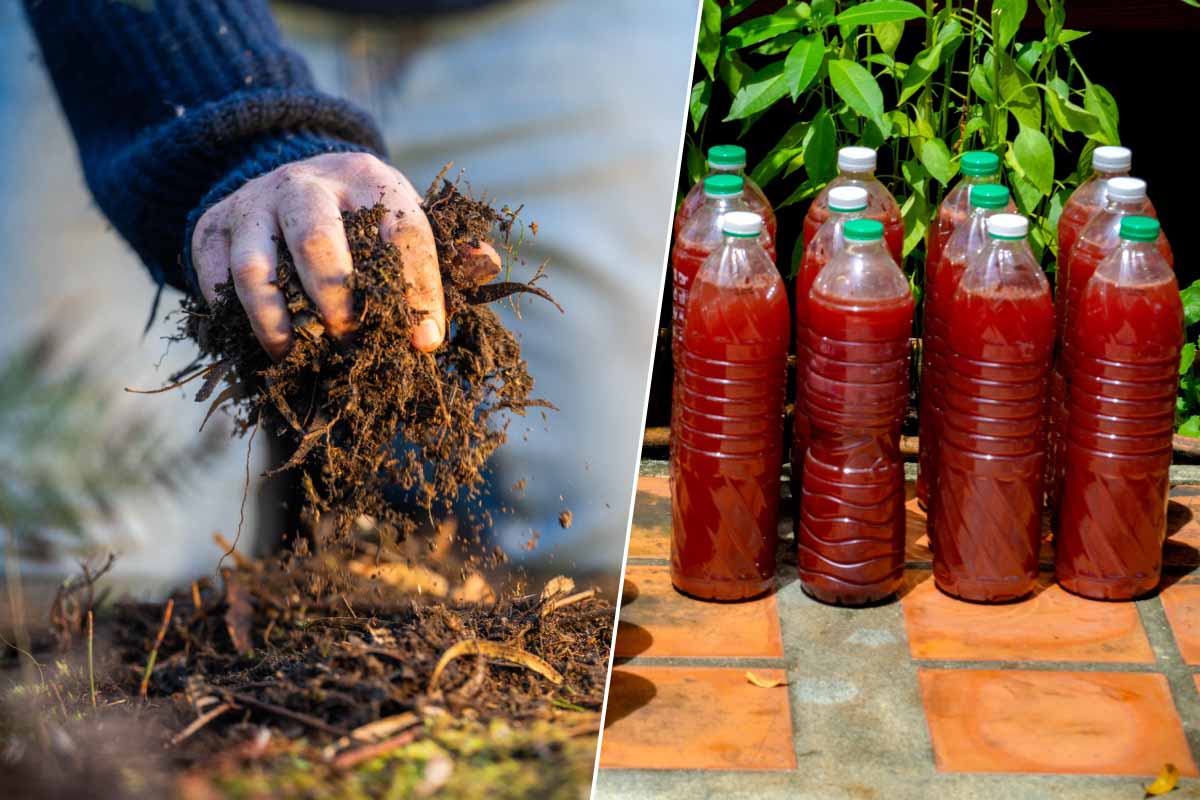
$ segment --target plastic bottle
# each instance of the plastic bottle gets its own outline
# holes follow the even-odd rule
[[[845,246],[819,274],[809,295],[808,362],[806,366],[804,406],[812,427],[801,489],[798,569],[804,590],[820,601],[848,605],[861,605],[884,599],[899,589],[904,565],[904,473],[899,447],[900,426],[908,400],[909,343],[914,305],[908,282],[883,243],[884,227],[878,220],[854,219],[844,225]]]
[[[725,245],[706,261],[696,279],[688,301],[688,321],[677,366],[671,468],[673,528],[671,573],[674,585],[681,591],[703,599],[736,600],[757,596],[771,589],[774,580],[783,439],[783,410],[790,321],[785,287],[775,264],[758,241],[762,218],[750,212],[729,212],[724,217]]]
[[[1043,498],[1046,391],[1055,331],[1051,287],[1026,241],[1028,221],[1019,215],[1002,213],[987,218],[989,246],[972,255],[945,313],[949,329],[943,351],[941,436],[934,507],[934,576],[937,587],[950,595],[977,602],[1002,602],[1020,598],[1033,591],[1037,580]]]
[[[839,186],[849,185],[862,186],[869,194],[867,218],[880,220],[885,225],[885,239],[892,258],[897,264],[903,263],[904,226],[899,207],[894,197],[875,176],[876,151],[865,147],[844,147],[838,151],[838,165],[839,175],[817,194],[806,213],[803,229],[803,240],[805,248],[829,216],[828,195],[829,191]]]
[[[843,227],[848,220],[862,218],[867,209],[868,195],[864,187],[845,185],[830,190],[828,202],[831,214],[805,249],[796,278],[794,301],[796,369],[796,392],[793,422],[793,439],[791,457],[793,487],[800,487],[809,432],[808,420],[803,411],[804,376],[808,356],[807,343],[808,297],[814,282],[831,257],[845,246]]]
[[[926,249],[925,291],[928,292],[931,275],[946,243],[956,227],[967,219],[971,212],[970,193],[973,186],[999,183],[1000,159],[995,153],[984,151],[968,151],[960,157],[961,180],[946,195],[939,206],[928,235]]]
[[[773,242],[776,237],[776,219],[774,211],[764,192],[752,179],[745,175],[746,157],[746,149],[738,145],[716,145],[709,148],[707,162],[709,175],[730,174],[742,177],[745,183],[745,198],[748,210],[758,213],[763,217],[766,236],[765,240]],[[674,221],[674,233],[676,236],[686,222],[705,200],[703,180],[692,187],[685,196],[676,213]]]
[[[1058,583],[1071,592],[1095,599],[1128,600],[1156,588],[1161,574],[1178,373],[1183,337],[1183,310],[1175,275],[1162,250],[1159,222],[1151,217],[1129,215],[1120,220],[1120,247],[1097,267],[1080,297],[1068,336],[1072,366],[1064,460],[1065,473],[1056,546],[1055,570]]]
[[[1008,188],[995,183],[972,186],[969,196],[972,205],[971,216],[954,230],[944,245],[940,257],[926,276],[927,286],[924,302],[924,323],[919,402],[919,451],[918,496],[926,503],[930,530],[935,524],[933,510],[940,444],[941,413],[944,407],[945,362],[948,334],[947,313],[970,258],[988,246],[987,219],[1012,209]]]
[[[1051,379],[1050,400],[1050,507],[1056,506],[1063,477],[1062,449],[1063,439],[1059,432],[1066,430],[1067,416],[1066,399],[1070,391],[1071,355],[1066,345],[1069,329],[1076,314],[1083,291],[1098,265],[1117,249],[1120,243],[1119,231],[1122,218],[1130,215],[1155,216],[1154,209],[1146,194],[1146,183],[1139,178],[1117,177],[1106,181],[1105,206],[1085,227],[1071,248],[1065,273],[1058,276],[1065,288],[1065,303],[1058,323],[1060,350]],[[1157,244],[1168,265],[1174,266],[1170,245],[1160,232]]]

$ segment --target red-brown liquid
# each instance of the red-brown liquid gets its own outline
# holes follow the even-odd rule
[[[771,282],[759,280],[735,289],[701,281],[694,285],[683,343],[678,355],[671,452],[673,515],[672,581],[679,590],[705,599],[734,600],[756,596],[770,589],[774,580],[783,439],[782,418],[790,320],[785,291],[777,273]]]
[[[1019,598],[1033,590],[1037,576],[1044,473],[1044,415],[1047,377],[1054,338],[1053,304],[1047,283],[1040,287],[1012,287],[977,292],[963,286],[954,296],[946,318],[953,335],[946,339],[943,370],[939,376],[945,405],[940,419],[941,437],[932,529],[936,538],[934,576],[938,587],[949,594],[977,602],[999,602]]]
[[[672,277],[672,335],[673,351],[677,349],[682,338],[686,324],[685,312],[691,287],[700,269],[709,256],[721,246],[719,241],[712,245],[695,243],[679,238],[675,243],[671,255]],[[777,258],[773,241],[762,240],[764,249],[773,261]]]
[[[1129,599],[1155,589],[1160,578],[1180,348],[1182,344],[1183,319],[1177,284],[1173,278],[1148,285],[1120,285],[1098,277],[1084,291],[1070,343],[1069,416],[1064,455],[1065,471],[1056,544],[1056,577],[1068,591],[1098,599]]]
[[[913,308],[913,299],[854,302],[828,297],[816,290],[810,295],[805,407],[812,428],[803,471],[798,568],[805,591],[824,602],[857,606],[881,600],[897,592],[902,577],[904,557],[904,477],[899,445],[900,424],[907,406],[909,349]]]
[[[903,263],[904,226],[898,207],[888,208],[871,204],[863,217],[884,222],[884,240],[890,254],[897,264]],[[806,245],[810,242],[820,228],[829,218],[831,213],[827,205],[819,205],[814,201],[806,214],[803,226],[803,239]]]

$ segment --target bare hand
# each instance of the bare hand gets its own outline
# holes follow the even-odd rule
[[[372,155],[359,153],[326,154],[280,167],[251,181],[203,213],[192,236],[192,257],[202,295],[211,304],[216,298],[216,286],[232,278],[236,293],[262,346],[275,360],[283,357],[292,345],[292,323],[281,289],[275,284],[277,271],[277,237],[281,237],[292,254],[300,282],[321,313],[328,332],[343,339],[355,329],[352,292],[345,284],[353,268],[340,212],[382,203],[388,210],[379,233],[401,251],[410,306],[426,313],[411,335],[414,346],[426,352],[437,349],[446,336],[446,320],[440,272],[433,233],[420,207],[420,197],[403,174]],[[500,260],[494,249],[486,244],[463,254],[481,276],[498,271]]]

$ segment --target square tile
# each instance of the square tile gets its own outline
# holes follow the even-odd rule
[[[1167,537],[1164,547],[1164,566],[1193,567],[1200,566],[1200,486],[1179,486],[1173,488],[1168,506],[1167,521]]]
[[[783,651],[776,599],[773,594],[750,602],[727,603],[704,602],[682,595],[673,588],[668,567],[631,565],[626,570],[622,604],[615,648],[617,657],[647,656],[702,657],[782,657]]]
[[[601,750],[601,768],[655,769],[795,770],[796,766],[787,686],[763,689],[747,682],[744,669],[624,666],[613,669]],[[783,670],[756,669],[754,674],[767,680],[786,679]]]
[[[1182,656],[1188,665],[1200,665],[1200,583],[1180,582],[1169,586],[1160,593],[1161,600],[1169,623]]]
[[[1153,663],[1155,658],[1134,603],[1099,603],[1072,595],[1053,583],[1052,576],[1042,575],[1035,595],[1016,603],[989,605],[966,602],[949,597],[936,588],[931,572],[914,570],[907,576],[909,588],[901,599],[911,656],[916,659],[988,661],[1077,661],[1119,663]]]
[[[661,477],[641,477],[638,481],[634,507],[628,555],[632,557],[669,558],[670,554],[672,522],[669,479]]]
[[[1165,677],[1159,674],[1043,671],[922,670],[918,676],[938,769],[945,772],[1029,773],[1155,776],[1166,762],[1175,764],[1183,775],[1195,776],[1197,772]]]

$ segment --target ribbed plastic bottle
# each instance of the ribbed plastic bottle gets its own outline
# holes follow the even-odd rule
[[[971,211],[970,192],[974,186],[999,183],[1000,173],[1000,157],[994,153],[986,151],[969,151],[962,155],[959,162],[961,179],[944,197],[932,222],[926,244],[926,265],[924,285],[927,293],[930,282],[930,277],[950,236],[957,227],[969,217]]]
[[[1065,286],[1065,301],[1059,324],[1060,350],[1051,379],[1049,440],[1051,468],[1050,507],[1056,507],[1063,478],[1062,450],[1063,442],[1060,432],[1066,430],[1067,418],[1066,399],[1070,390],[1069,384],[1072,367],[1070,350],[1067,346],[1069,329],[1078,310],[1080,299],[1095,270],[1120,244],[1119,230],[1122,218],[1132,215],[1155,217],[1154,209],[1147,196],[1145,181],[1130,177],[1117,177],[1106,181],[1106,199],[1104,208],[1090,220],[1070,249],[1065,273],[1057,277]],[[1168,241],[1160,234],[1156,243],[1169,266],[1173,266],[1173,257]]]
[[[727,144],[711,146],[707,154],[708,177],[723,174],[730,174],[743,177],[745,185],[745,197],[747,209],[763,216],[765,233],[764,240],[774,242],[776,235],[776,219],[774,211],[764,192],[752,179],[745,175],[746,159],[746,149],[738,145]],[[674,232],[676,236],[686,222],[705,200],[704,182],[702,179],[688,191],[676,213],[674,221]]]
[[[773,588],[783,445],[783,410],[790,323],[786,291],[774,262],[758,241],[762,219],[752,212],[729,212],[723,217],[724,245],[706,261],[696,278],[688,300],[686,328],[678,360],[671,456],[671,481],[673,528],[671,574],[676,589],[696,597],[714,600],[738,600],[757,596]]]
[[[1161,248],[1159,222],[1147,216],[1125,216],[1120,223],[1120,247],[1097,267],[1081,295],[1068,336],[1072,365],[1065,450],[1065,473],[1056,543],[1055,574],[1061,586],[1074,593],[1095,599],[1126,600],[1151,592],[1159,583],[1165,534],[1178,369],[1183,341],[1183,311],[1175,275]]]
[[[923,484],[926,493],[922,499],[926,503],[930,530],[936,524],[933,512],[940,446],[941,415],[944,407],[945,353],[949,336],[947,314],[969,260],[988,245],[987,220],[991,217],[1012,210],[1012,204],[1008,189],[995,182],[971,187],[969,198],[972,205],[971,215],[951,233],[931,273],[927,275],[927,287],[924,299],[924,323],[919,403],[919,487]]]
[[[804,591],[822,602],[859,606],[887,598],[899,589],[904,565],[904,473],[899,447],[900,427],[907,406],[913,301],[908,282],[883,243],[884,227],[878,220],[854,219],[844,225],[845,246],[818,275],[808,298],[808,344],[804,404],[812,428],[803,471],[800,513],[798,568]]]
[[[792,450],[791,457],[793,487],[801,486],[804,459],[809,433],[808,419],[803,410],[804,378],[808,357],[808,300],[812,285],[831,257],[846,245],[842,227],[851,219],[863,218],[867,208],[868,198],[866,190],[859,186],[846,185],[833,188],[829,193],[830,216],[804,250],[802,260],[797,272],[794,293],[796,376]],[[794,517],[798,524],[799,514]]]
[[[899,207],[894,197],[875,176],[877,156],[875,150],[865,147],[844,147],[839,150],[837,160],[839,175],[817,194],[806,213],[803,228],[803,241],[805,248],[829,216],[828,192],[839,186],[851,185],[865,188],[869,194],[867,217],[881,221],[885,227],[885,240],[893,260],[899,265],[903,260],[904,226]]]
[[[1043,499],[1045,437],[1043,430],[1048,377],[1054,342],[1054,309],[1050,285],[1027,243],[1028,221],[1019,215],[1001,213],[987,218],[989,245],[971,257],[945,313],[948,326],[941,377],[944,403],[934,509],[934,579],[939,589],[960,599],[990,603],[1014,600],[1029,594],[1036,585]]]

